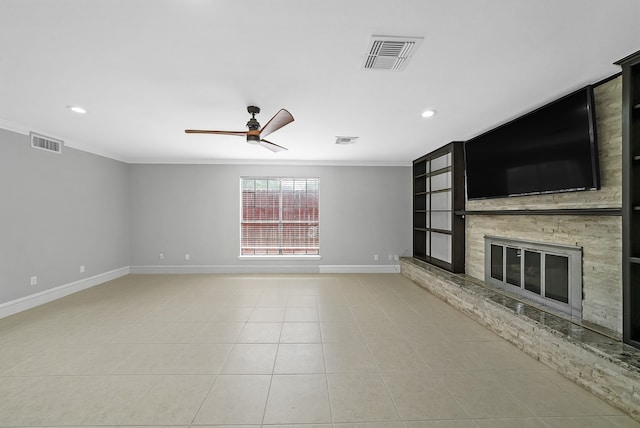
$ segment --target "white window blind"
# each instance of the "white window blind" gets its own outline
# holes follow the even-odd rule
[[[241,188],[242,210],[241,215],[241,255],[319,255],[319,178],[241,177]]]

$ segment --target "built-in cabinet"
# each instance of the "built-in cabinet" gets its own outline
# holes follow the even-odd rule
[[[457,273],[464,273],[464,246],[465,234],[463,217],[455,212],[465,209],[463,142],[453,142],[413,161],[413,257]]]
[[[623,100],[622,125],[623,147],[622,159],[623,223],[623,333],[624,341],[640,349],[640,51],[616,63],[622,66],[623,72]]]

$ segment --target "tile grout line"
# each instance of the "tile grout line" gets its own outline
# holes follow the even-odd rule
[[[264,422],[266,415],[267,410],[273,381],[275,374],[275,368],[279,352],[280,344],[280,340],[282,336],[282,332],[284,324],[284,320],[286,316],[286,302],[285,304],[285,313],[283,316],[283,320],[281,324],[281,327],[277,343],[276,353],[274,359],[270,377],[269,381],[269,385],[267,391],[262,418],[260,422],[260,427],[264,426]]]
[[[210,384],[208,389],[196,411],[189,425],[191,426],[195,424],[195,420],[196,420],[205,402],[219,378],[221,370],[222,370],[235,346],[235,341],[227,352],[222,362],[214,375],[214,377]],[[202,330],[208,325],[213,323],[211,321],[204,323]],[[243,329],[246,324],[245,321],[243,324]],[[237,342],[237,336],[236,339]]]
[[[322,353],[324,371],[326,388],[328,402],[329,408],[329,419],[332,426],[334,425],[333,408],[329,385],[329,377],[327,371],[326,361],[324,349],[324,345],[322,333],[322,329],[320,327],[320,308],[318,302],[318,297],[317,292],[315,297],[316,303],[316,312],[318,316],[318,328],[320,336],[320,346]]]
[[[220,373],[223,369],[234,349],[237,343],[237,341],[242,331],[246,325],[248,321],[245,321],[242,328],[236,337],[234,341],[228,351],[220,366],[214,375],[214,378],[209,386],[209,387],[191,421],[190,426],[195,424],[195,421],[201,410],[205,402],[212,390],[215,384],[218,380],[222,374]],[[210,322],[206,324],[211,324],[216,322]],[[224,322],[231,322],[229,321],[221,321]]]
[[[369,344],[365,338],[359,323],[356,318],[352,309],[352,305],[348,305],[349,309],[352,314],[361,337],[364,344],[370,354],[373,361],[375,365],[377,370],[377,374],[383,385],[390,399],[393,404],[395,412],[398,416],[400,422],[405,425],[395,400],[390,392],[386,383],[384,379],[383,373],[380,369],[380,367],[374,356]],[[359,281],[363,281],[360,278]]]
[[[196,411],[189,425],[194,425],[197,418],[205,402],[212,390],[214,385],[218,380],[219,378],[219,374],[216,374],[211,382],[207,391],[204,395],[201,402]]]

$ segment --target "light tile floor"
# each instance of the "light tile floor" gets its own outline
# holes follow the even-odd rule
[[[445,428],[640,427],[632,419],[563,378],[400,275],[130,275],[0,321],[0,426],[173,426],[351,428]]]

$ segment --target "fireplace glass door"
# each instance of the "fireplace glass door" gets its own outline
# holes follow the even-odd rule
[[[519,248],[507,247],[506,251],[505,272],[506,282],[513,285],[517,287],[521,287],[521,252],[522,252]]]
[[[541,253],[536,251],[525,250],[524,265],[523,273],[524,279],[524,289],[535,294],[541,295],[542,274],[541,276],[542,268],[541,262],[542,260]]]
[[[568,303],[568,298],[569,294],[568,287],[568,258],[563,256],[547,254],[545,258],[546,264],[545,262],[546,267],[545,271],[546,297],[565,303]]]

